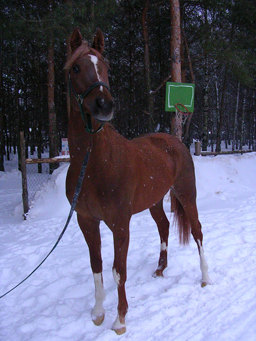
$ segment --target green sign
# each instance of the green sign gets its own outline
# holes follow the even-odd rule
[[[166,111],[170,112],[174,111],[174,112],[178,109],[182,112],[186,112],[185,108],[183,106],[187,108],[189,112],[193,112],[194,110],[194,102],[195,84],[185,83],[168,82],[167,81],[166,86],[165,110]],[[181,105],[178,104],[183,104]]]

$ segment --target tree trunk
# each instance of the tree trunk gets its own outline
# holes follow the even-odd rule
[[[224,111],[225,97],[227,82],[227,68],[225,65],[224,76],[223,85],[221,99],[219,110],[219,113],[217,123],[216,142],[216,152],[220,152],[221,150],[221,138],[223,125]]]
[[[238,82],[237,91],[236,101],[236,105],[234,117],[233,128],[232,145],[232,151],[236,150],[235,149],[235,147],[237,136],[237,120],[239,104],[240,87],[240,82]]]
[[[134,108],[135,98],[135,70],[134,63],[135,65],[134,50],[134,46],[133,42],[134,36],[133,28],[134,16],[133,5],[129,2],[128,14],[130,26],[129,33],[129,62],[128,60],[129,68],[129,102],[128,104],[129,112],[133,112]],[[134,122],[134,118],[131,114],[127,122],[128,126],[126,130],[128,133],[128,138],[133,138],[134,134],[138,132],[138,124],[136,124],[136,128]]]
[[[162,39],[158,39],[157,46],[157,51],[159,63],[159,79],[161,82],[163,78],[164,80],[165,74],[165,61],[163,55],[164,57],[164,48],[162,44]],[[162,9],[160,5],[157,10],[157,33],[160,38],[163,34],[162,23]],[[157,118],[160,125],[159,126],[159,130],[160,130],[165,126],[166,118],[167,120],[166,113],[161,110],[160,111],[160,117]],[[164,108],[165,104],[165,93],[163,90],[159,93],[160,101],[160,108]],[[168,126],[169,124],[169,120],[168,121]]]
[[[204,98],[203,118],[203,128],[202,147],[202,151],[207,151],[208,141],[208,126],[209,106],[209,69],[208,56],[206,53],[205,58],[205,79]]]
[[[20,131],[20,148],[21,154],[20,161],[22,177],[22,189],[23,209],[24,213],[23,215],[24,219],[26,219],[26,215],[29,209],[28,198],[28,197],[27,176],[25,158],[25,145],[24,132],[22,131]]]
[[[184,41],[184,37],[182,33],[182,30],[181,33],[181,41],[180,50],[181,66],[181,81],[182,83],[186,83],[186,73],[185,58]]]
[[[5,130],[5,134],[6,148],[6,157],[9,162],[10,160],[11,146],[9,141],[9,137],[7,133],[6,132]]]
[[[180,54],[181,40],[180,14],[180,7],[179,0],[170,0],[171,22],[171,40],[170,44],[171,66],[171,78],[173,82],[181,82],[181,58]],[[182,141],[182,114],[177,111],[172,123],[172,132]]]
[[[36,129],[36,133],[37,137],[36,135],[37,147],[37,158],[40,159],[42,158],[42,138],[41,129],[42,131],[41,125],[41,121],[39,121],[38,126]],[[42,165],[40,164],[38,164],[38,173],[42,173]]]
[[[209,107],[209,58],[208,53],[205,49],[204,52],[204,88],[203,109],[203,128],[202,145],[202,149],[203,151],[207,151],[208,141],[208,127]],[[208,11],[206,6],[204,9],[204,23],[206,26],[206,28],[209,28],[208,17]]]
[[[240,143],[240,148],[238,149],[242,150],[245,143],[245,114],[246,102],[247,90],[245,87],[244,92],[243,103],[242,107],[242,111],[241,126]]]
[[[70,115],[71,104],[70,99],[68,76],[69,72],[67,69],[65,72],[66,90],[66,99],[67,109],[68,119]],[[72,16],[73,11],[72,4],[72,0],[65,0],[65,4],[67,5],[67,10],[66,14],[69,18],[70,22],[74,21],[73,20],[73,14]],[[66,52],[67,56],[67,60],[70,58],[71,54],[70,40],[71,34],[67,36],[66,41],[66,45],[67,47]],[[93,2],[92,1],[92,6],[94,6]]]
[[[4,99],[3,92],[3,81],[2,76],[3,72],[2,65],[2,49],[3,45],[2,32],[1,33],[1,39],[0,58],[0,171],[4,171],[4,152],[5,148],[4,137],[4,128],[3,126],[4,122],[3,115],[4,117],[3,110],[3,97]]]
[[[69,71],[67,70],[65,71],[66,89],[66,98],[67,112],[68,118],[69,120],[71,108],[71,104],[69,84],[69,79],[68,74],[69,76]],[[68,60],[71,55],[71,48],[69,43],[70,37],[70,35],[69,35],[66,40],[67,48],[67,58]]]
[[[190,73],[191,81],[193,83],[195,83],[195,79],[192,62],[190,54],[190,52],[188,44],[185,33],[185,29],[183,29],[182,33],[183,39],[185,46],[185,50],[187,55]],[[191,112],[186,121],[185,127],[184,138],[183,140],[185,144],[188,148],[190,148],[191,140],[190,142],[189,130],[191,122],[193,116],[193,112]]]
[[[3,112],[1,109],[0,114],[0,171],[5,171],[4,166],[4,152],[5,148],[4,143],[4,137],[3,120]]]
[[[20,83],[19,78],[18,55],[17,40],[16,42],[15,40],[15,84],[14,93],[15,113],[15,118],[14,129],[15,133],[14,142],[15,149],[17,145],[18,159],[18,169],[21,170],[21,160],[20,141],[20,133],[21,129],[23,132],[24,128],[23,122],[21,119],[21,115],[19,105],[19,87]]]
[[[251,141],[252,146],[252,150],[255,151],[256,151],[256,111],[255,106],[256,108],[256,103],[255,98],[256,100],[256,95],[255,90],[253,90],[252,103],[252,121],[252,143]]]
[[[254,111],[254,122],[253,137],[253,151],[256,151],[256,111]]]
[[[170,0],[171,24],[171,38],[170,45],[171,67],[171,78],[172,82],[181,82],[181,38],[180,15],[180,7],[179,0]],[[177,110],[175,116],[172,116],[171,123],[171,132],[181,140],[182,140],[182,114]],[[171,210],[173,213],[175,205],[173,200],[174,198],[171,193]]]
[[[213,135],[215,139],[214,138],[214,142],[216,145],[217,134],[217,124],[218,118],[220,114],[220,109],[219,88],[218,79],[216,75],[215,76],[215,86],[216,102],[216,125],[214,124],[213,123],[212,131],[212,135]],[[213,148],[213,143],[212,146]]]
[[[151,90],[150,63],[149,46],[148,24],[148,14],[147,16],[149,5],[149,0],[146,0],[145,3],[142,16],[142,26],[144,42],[144,61],[145,73],[145,77],[146,87],[145,85],[147,104],[147,110],[146,108],[147,113],[150,117],[149,124],[149,131],[152,131],[153,129],[151,122],[152,122],[151,118],[152,118],[154,108],[153,107],[153,97],[150,92]]]
[[[55,82],[54,67],[54,47],[52,39],[49,43],[48,52],[48,105],[49,127],[49,156],[50,158],[54,157],[58,155],[58,148],[57,138],[56,119],[55,104],[54,93]],[[54,165],[50,165],[50,170],[49,168],[50,173],[52,173],[54,169],[58,168],[58,164]]]

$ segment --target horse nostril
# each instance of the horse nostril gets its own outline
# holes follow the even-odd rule
[[[97,99],[96,97],[96,103],[99,108],[103,108],[105,103],[105,102],[104,98],[102,98],[98,97]]]
[[[95,100],[94,105],[94,109],[95,113],[99,114],[104,116],[104,117],[109,115],[113,113],[114,104],[112,100],[107,99],[103,97],[97,97]]]

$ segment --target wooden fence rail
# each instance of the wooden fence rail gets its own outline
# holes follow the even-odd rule
[[[61,158],[56,157],[52,158],[46,158],[36,159],[32,159],[30,158],[25,160],[25,163],[27,164],[31,164],[48,163],[53,163],[68,162],[70,161],[70,157],[65,158]]]
[[[220,155],[241,154],[253,152],[252,150],[238,150],[234,151],[229,151],[213,152],[206,152],[202,151],[201,154],[201,156],[208,156],[212,155],[215,156]]]
[[[194,155],[199,156],[211,156],[224,155],[237,154],[241,154],[253,152],[253,150],[241,150],[229,151],[213,152],[203,151],[201,150],[201,146],[200,142],[195,142],[195,151]]]

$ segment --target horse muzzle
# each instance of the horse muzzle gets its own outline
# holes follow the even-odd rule
[[[113,101],[109,99],[105,99],[104,97],[96,97],[96,98],[92,104],[90,106],[90,110],[92,114],[93,118],[99,121],[104,122],[110,121],[113,117],[114,113],[114,103]]]

